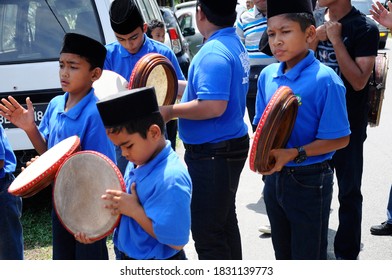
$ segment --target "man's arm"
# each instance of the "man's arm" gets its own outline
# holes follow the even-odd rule
[[[329,21],[324,24],[328,38],[332,44],[335,51],[337,61],[340,69],[343,75],[351,85],[354,90],[358,91],[363,89],[366,85],[368,81],[373,68],[375,61],[375,56],[357,57],[352,59],[347,50],[345,46],[341,37],[341,24],[337,22]]]

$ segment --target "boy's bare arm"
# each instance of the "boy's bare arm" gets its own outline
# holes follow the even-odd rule
[[[177,99],[181,99],[184,91],[187,85],[187,81],[182,80],[178,80],[178,84]]]
[[[341,34],[342,25],[338,22],[330,21],[324,24],[326,27],[326,31],[328,38],[332,44],[335,51],[337,61],[340,69],[342,73],[347,80],[352,86],[354,90],[358,91],[363,89],[366,85],[368,81],[374,65],[375,60],[375,56],[359,57],[352,59],[343,41]]]

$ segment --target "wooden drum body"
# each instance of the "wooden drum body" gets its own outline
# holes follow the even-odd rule
[[[282,86],[275,92],[264,111],[257,127],[250,153],[250,170],[261,173],[270,171],[273,167],[275,163],[270,159],[269,155],[271,150],[285,147],[293,129],[297,114],[298,108],[298,101],[290,88],[286,86]]]
[[[160,106],[174,104],[177,95],[178,87],[178,79],[175,71],[169,59],[162,55],[157,53],[150,53],[143,56],[136,64],[132,72],[130,79],[128,88],[133,89],[143,87],[154,87],[156,94],[159,107]]]
[[[34,195],[51,184],[60,165],[71,155],[79,150],[80,150],[80,140],[78,136],[73,136],[63,140],[44,153],[33,162],[20,173],[9,187],[8,192],[14,195],[26,198]]]
[[[110,234],[117,225],[121,215],[113,216],[109,209],[104,208],[105,201],[101,198],[107,189],[112,189],[124,191],[126,190],[124,181],[120,171],[116,166],[109,158],[102,154],[94,151],[81,151],[68,158],[60,167],[56,175],[53,193],[54,208],[61,222],[68,231],[72,234],[80,232],[85,233],[87,237],[93,240],[99,240]]]
[[[375,60],[375,65],[372,73],[370,77],[369,88],[369,98],[370,108],[368,116],[368,122],[371,127],[377,126],[379,125],[381,112],[384,96],[386,86],[386,82],[388,70],[388,57],[386,53],[379,53]]]

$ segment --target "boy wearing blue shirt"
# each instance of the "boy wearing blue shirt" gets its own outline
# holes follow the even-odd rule
[[[173,260],[186,259],[183,248],[188,242],[190,230],[190,215],[191,179],[184,165],[171,147],[170,142],[165,140],[164,133],[164,121],[159,111],[154,88],[150,87],[125,91],[106,98],[98,102],[97,106],[109,137],[114,144],[120,148],[124,157],[133,164],[128,164],[124,178],[127,188],[126,192],[111,190],[107,190],[103,197],[108,203],[105,207],[115,215],[122,214],[120,223],[116,230],[113,240],[119,254],[118,259],[137,259],[142,260],[153,259],[160,260],[169,259]],[[77,236],[81,242],[91,242],[80,232]]]
[[[33,105],[29,98],[26,98],[27,110],[20,105],[14,98],[2,99],[3,103],[0,107],[5,117],[15,125],[23,129],[27,134],[33,145],[40,155],[61,141],[71,136],[76,135],[80,137],[82,150],[93,150],[104,154],[115,162],[115,151],[114,146],[106,134],[105,129],[95,104],[98,100],[91,85],[101,76],[106,52],[105,48],[101,43],[83,35],[68,32],[65,36],[59,60],[60,66],[60,82],[65,94],[52,99],[38,128],[34,121],[34,110]],[[105,238],[88,245],[77,242],[74,236],[65,229],[59,220],[54,210],[52,210],[53,250],[53,259],[68,259],[75,260],[85,259],[89,260],[98,259],[108,259],[108,252]]]
[[[107,54],[104,65],[104,69],[110,70],[119,74],[129,81],[132,72],[137,62],[145,55],[149,53],[158,53],[168,58],[172,64],[177,76],[179,85],[178,92],[178,96],[180,97],[185,86],[185,78],[182,72],[175,54],[169,47],[149,37],[145,34],[148,28],[148,24],[144,20],[138,8],[133,0],[116,0],[111,4],[110,11],[110,18],[111,26],[118,41],[106,44]],[[176,145],[177,127],[177,120],[172,120],[167,125],[167,132],[168,138],[171,142],[174,150]],[[117,164],[123,175],[127,162],[121,155],[120,149],[116,148],[117,158]]]
[[[14,179],[13,173],[16,167],[16,158],[10,145],[2,125],[0,123],[0,260],[22,260],[24,255],[23,234],[20,218],[22,214],[22,201],[21,197],[15,196],[8,192],[8,188]]]
[[[292,1],[274,0],[267,3],[268,15],[268,40],[265,46],[262,40],[260,48],[265,52],[268,44],[274,56],[280,63],[272,64],[263,69],[259,78],[255,118],[253,123],[257,125],[265,108],[273,95],[280,86],[289,86],[299,100],[298,114],[286,148],[272,150],[270,156],[275,162],[273,169],[265,173],[264,199],[271,226],[271,235],[276,259],[327,259],[328,224],[332,197],[333,172],[328,163],[335,151],[348,145],[350,132],[345,101],[345,88],[342,81],[332,69],[320,63],[309,48],[309,44],[315,39],[316,34],[311,2],[302,0]]]

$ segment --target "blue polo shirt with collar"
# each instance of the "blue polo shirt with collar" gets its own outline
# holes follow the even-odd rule
[[[250,67],[248,54],[244,46],[237,35],[234,26],[217,30],[205,43],[192,60],[189,70],[188,82],[182,97],[181,103],[188,102],[194,100],[214,100],[227,101],[227,107],[225,111],[221,116],[213,118],[201,120],[192,120],[183,118],[179,118],[179,135],[183,142],[189,144],[215,143],[231,139],[242,137],[249,132],[247,126],[244,121],[244,117],[246,105],[246,97],[249,85],[249,73]]]
[[[133,164],[128,164],[124,178],[127,188],[127,192],[130,193],[132,183],[136,182],[136,189],[139,200],[147,216],[152,222],[156,239],[149,235],[135,220],[128,216],[122,215],[113,240],[117,248],[128,256],[135,259],[167,259],[179,252],[165,244],[181,246],[188,243],[190,231],[190,220],[191,180],[188,172],[176,153],[173,150],[169,141],[166,141],[166,146],[157,156],[147,163],[134,169]]]
[[[65,113],[65,107],[69,94],[68,92],[62,95],[56,97],[51,100],[46,110],[39,127],[41,133],[46,140],[48,149],[49,149],[61,141],[69,137],[76,135],[80,137],[81,145],[81,150],[91,150],[99,152],[109,157],[112,161],[116,162],[115,153],[115,149],[113,144],[108,137],[104,126],[96,106],[98,99],[95,95],[92,88],[89,93],[73,107]]]
[[[0,169],[0,178],[4,177],[6,173],[12,173],[15,171],[16,165],[16,158],[12,148],[10,144],[9,143],[7,136],[4,129],[2,125],[0,123],[0,160],[4,160],[4,167]]]
[[[285,63],[275,63],[270,65],[263,69],[258,81],[258,89],[256,101],[256,112],[253,124],[258,124],[265,109],[272,96],[280,86],[289,86],[299,101],[298,111],[294,127],[286,147],[291,148],[306,145],[318,139],[335,139],[350,135],[350,128],[348,120],[345,95],[346,91],[343,82],[340,78],[330,67],[326,66],[316,59],[312,50],[309,50],[309,54],[291,69],[284,74]],[[307,165],[321,162],[331,159],[334,152],[321,155],[308,157],[306,161],[300,164],[289,162],[286,166],[292,166]]]
[[[133,70],[137,62],[145,55],[149,53],[158,53],[166,57],[170,60],[177,75],[177,80],[186,80],[182,72],[177,59],[173,51],[167,46],[150,38],[144,33],[144,42],[140,50],[136,54],[132,54],[127,51],[118,41],[106,45],[107,53],[104,65],[104,69],[113,71],[119,74],[129,81]]]

